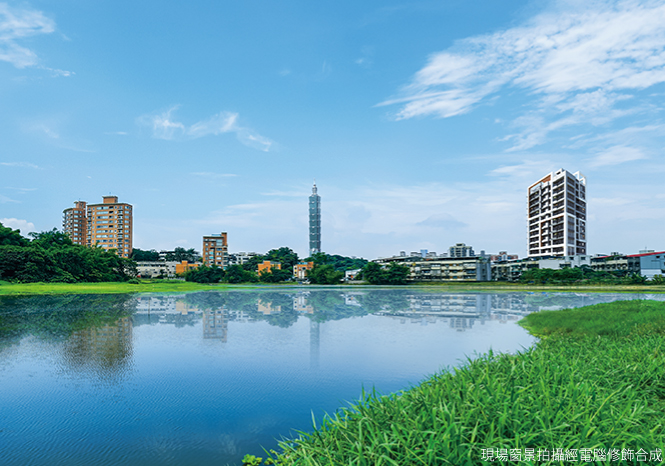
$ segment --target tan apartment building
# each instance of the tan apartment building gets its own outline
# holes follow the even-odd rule
[[[579,172],[572,174],[562,168],[545,176],[528,188],[528,257],[586,255],[587,248],[586,233],[586,178]]]
[[[300,280],[305,280],[307,277],[307,272],[313,268],[315,262],[302,262],[293,266],[293,275],[295,279]]]
[[[223,232],[220,234],[214,234],[203,237],[203,246],[202,253],[204,265],[209,266],[215,265],[224,268],[228,265],[228,250],[227,233]]]
[[[185,273],[190,270],[198,268],[200,264],[198,263],[190,263],[186,260],[183,260],[183,261],[175,266],[175,271],[176,275],[181,275]]]
[[[127,258],[131,255],[133,240],[133,218],[132,205],[125,203],[118,203],[118,196],[103,196],[103,204],[91,204],[87,206],[87,245],[91,247],[97,245],[106,250],[110,250],[115,249],[119,256]]]
[[[76,201],[74,207],[63,210],[63,232],[68,235],[74,244],[83,245],[87,245],[87,217],[86,202],[80,201]]]
[[[273,262],[265,260],[261,263],[257,265],[257,272],[259,275],[264,271],[267,273],[271,272],[271,269],[275,268],[281,270],[281,263],[277,262]]]

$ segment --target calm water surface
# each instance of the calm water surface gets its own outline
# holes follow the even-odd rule
[[[346,291],[283,288],[257,291],[203,292],[174,295],[145,295],[0,298],[0,465],[215,465],[238,464],[245,453],[261,454],[261,447],[276,448],[276,438],[295,436],[294,430],[311,430],[312,415],[318,419],[360,397],[362,389],[388,393],[411,387],[430,374],[462,363],[466,357],[489,350],[515,352],[535,342],[515,321],[532,311],[579,306],[622,299],[664,297],[620,294],[447,294],[408,289]]]

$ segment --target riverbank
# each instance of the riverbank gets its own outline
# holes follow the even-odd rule
[[[175,293],[215,289],[222,290],[234,287],[234,285],[218,284],[213,285],[174,280],[142,280],[138,283],[118,282],[74,283],[18,283],[0,282],[0,296],[33,295],[89,294],[123,294],[153,292],[158,293]]]
[[[469,361],[464,367],[436,375],[410,390],[386,396],[369,393],[358,403],[329,417],[313,432],[280,444],[284,452],[274,458],[279,465],[390,465],[421,464],[482,465],[492,461],[504,464],[557,464],[594,461],[598,464],[661,464],[665,435],[662,420],[665,413],[665,303],[652,301],[620,301],[564,311],[545,311],[529,315],[521,322],[531,333],[544,337],[535,347],[514,355],[490,354]]]
[[[252,289],[272,287],[288,288],[293,287],[353,289],[374,288],[386,289],[391,288],[405,288],[416,289],[426,292],[460,292],[487,291],[500,293],[505,292],[608,292],[631,293],[665,293],[665,286],[661,285],[646,286],[642,285],[606,285],[560,286],[527,285],[523,284],[498,282],[440,283],[417,284],[398,286],[379,286],[359,284],[346,285],[296,285],[287,283],[269,284],[254,283],[246,284],[227,284],[223,283],[209,284],[204,284],[179,280],[140,280],[139,283],[119,282],[75,283],[13,283],[0,281],[0,296],[7,295],[94,294],[115,294],[152,292],[159,293],[175,293],[208,290]]]

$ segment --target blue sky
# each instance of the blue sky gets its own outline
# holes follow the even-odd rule
[[[325,252],[371,258],[420,249],[442,252],[457,241],[470,244],[478,251],[526,254],[526,187],[558,167],[581,172],[588,178],[588,253],[635,252],[643,248],[665,250],[665,159],[663,152],[665,137],[665,5],[664,1],[580,2],[514,1],[331,2],[197,1],[192,2],[48,0],[0,3],[0,222],[24,232],[61,228],[62,211],[80,199],[94,204],[110,193],[134,206],[134,246],[144,249],[201,248],[202,235],[227,231],[230,251],[258,251],[285,246],[307,255],[307,198],[315,178],[322,198],[322,245]]]

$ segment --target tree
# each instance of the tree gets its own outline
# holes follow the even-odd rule
[[[307,272],[307,277],[311,284],[339,284],[344,276],[344,272],[336,271],[332,265],[324,265],[314,264],[313,268]]]
[[[62,247],[68,246],[72,246],[73,244],[69,236],[64,233],[60,232],[54,227],[51,231],[39,232],[32,232],[28,234],[32,238],[31,245],[34,246],[38,246],[46,249]]]
[[[174,251],[170,251],[166,253],[166,261],[174,261],[178,262],[187,261],[191,263],[197,262],[201,258],[197,251],[193,248],[187,249],[187,250],[181,247],[175,247]]]
[[[135,277],[136,271],[133,261],[122,258],[110,251],[106,251],[99,247],[91,248],[80,245],[73,244],[69,237],[53,228],[53,230],[39,233],[31,233],[32,240],[22,245],[0,245],[0,278],[7,280],[23,282],[74,282],[125,281]]]
[[[320,265],[332,265],[337,271],[343,271],[361,269],[369,262],[365,259],[359,258],[354,258],[338,255],[331,255],[324,253],[316,253],[311,256],[303,260],[306,262],[313,262]]]
[[[664,276],[660,274],[657,274],[653,276],[650,283],[656,285],[661,285],[665,284],[665,276]]]
[[[23,246],[27,245],[29,241],[20,234],[20,230],[12,230],[11,228],[3,226],[0,222],[0,246],[4,245],[11,246]]]
[[[387,268],[381,267],[378,263],[370,262],[362,269],[363,278],[371,284],[376,285],[400,285],[405,284],[410,273],[410,269],[408,266],[400,264],[396,262],[391,262]]]
[[[201,283],[218,283],[223,280],[226,274],[223,269],[215,265],[209,267],[205,265],[197,268],[191,269],[185,273],[185,280],[187,281]]]
[[[279,269],[275,268],[270,269],[261,271],[258,278],[262,282],[271,283],[275,283],[287,281],[292,278],[292,273],[288,270]]]
[[[239,265],[230,265],[226,270],[225,277],[224,281],[232,284],[239,283],[255,282],[259,279],[255,273],[243,269],[243,267]]]
[[[282,247],[270,250],[265,256],[265,260],[268,260],[281,263],[282,269],[291,271],[293,270],[293,266],[297,264],[299,260],[297,253],[287,247]]]
[[[134,261],[150,261],[155,262],[160,260],[160,256],[158,252],[154,249],[148,250],[142,250],[137,248],[133,248],[132,252],[131,257]]]
[[[262,255],[258,255],[256,256],[250,257],[250,259],[242,265],[242,268],[247,271],[255,272],[257,269],[259,264],[266,260],[266,256]]]

